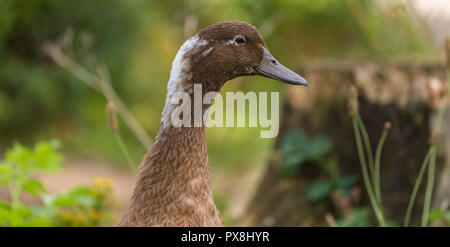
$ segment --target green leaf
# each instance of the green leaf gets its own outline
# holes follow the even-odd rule
[[[283,136],[282,141],[280,147],[282,152],[285,153],[293,152],[298,151],[299,148],[305,146],[306,144],[307,138],[304,132],[304,131],[297,129],[289,131]]]
[[[77,187],[70,191],[66,193],[61,194],[57,197],[55,198],[54,202],[54,206],[74,206],[78,205],[83,206],[90,206],[94,205],[96,201],[94,197],[92,195],[91,190],[89,187],[82,186],[78,187]]]
[[[15,208],[9,207],[11,208],[6,208],[0,207],[0,225],[3,226],[13,226],[17,227],[23,226],[27,226],[26,223],[27,219],[31,219],[32,215],[32,211],[28,208],[26,206],[20,205],[19,207],[14,209]]]
[[[9,163],[3,162],[5,163],[0,163],[0,185],[4,185],[10,183],[11,180],[13,175],[13,170]]]
[[[51,142],[40,142],[36,145],[34,149],[35,167],[32,167],[36,170],[45,171],[59,171],[62,167],[62,155],[56,150],[59,146],[58,142],[53,141]]]
[[[325,199],[329,197],[332,192],[334,188],[332,182],[328,180],[321,180],[314,182],[307,186],[305,189],[306,196],[309,201],[314,202],[320,201]]]
[[[310,159],[316,159],[326,154],[331,150],[332,146],[332,144],[330,140],[325,136],[321,134],[317,136],[310,140],[309,141],[308,145],[305,147],[309,148],[307,149],[308,153]]]
[[[293,175],[299,172],[303,163],[316,160],[322,157],[328,153],[331,149],[332,145],[331,141],[324,135],[319,135],[311,139],[309,139],[303,131],[299,129],[295,129],[287,132],[283,137],[280,144],[280,150],[282,154],[283,158],[282,167],[282,172],[289,175]]]
[[[28,148],[24,147],[17,143],[13,146],[13,148],[7,151],[6,154],[6,160],[12,163],[17,166],[20,170],[24,172],[28,172],[29,168],[33,166],[33,162],[34,162],[32,153]]]
[[[350,196],[350,192],[351,188],[357,181],[357,177],[352,175],[353,176],[345,176],[341,177],[334,182],[336,188],[341,190],[344,196],[346,197]]]
[[[11,210],[8,210],[4,208],[0,207],[0,226],[11,226],[18,225],[22,222],[21,219],[20,215],[18,213]]]
[[[76,202],[74,198],[72,198],[66,194],[60,194],[62,195],[58,195],[52,202],[53,202],[53,207],[69,206],[73,206],[76,205]]]
[[[87,206],[91,206],[95,204],[96,200],[93,196],[92,193],[91,189],[88,187],[83,187],[78,187],[71,191],[70,196],[75,199],[76,203],[80,205]]]
[[[42,193],[46,191],[46,189],[44,185],[39,181],[38,180],[28,179],[30,180],[26,180],[23,184],[23,189],[27,192],[34,196],[38,196]]]
[[[346,219],[340,220],[336,223],[340,226],[345,227],[363,227],[370,226],[370,210],[366,208],[355,208],[351,213]]]
[[[292,175],[297,174],[300,170],[305,160],[306,162],[305,156],[301,153],[296,154],[292,153],[293,154],[285,154],[283,158],[282,169],[285,174]]]
[[[36,144],[33,151],[19,144],[15,144],[14,147],[6,152],[6,160],[11,163],[15,165],[19,169],[21,174],[26,174],[31,171],[56,171],[62,168],[62,156],[57,149],[59,145],[56,141],[47,142],[43,142],[43,141]]]
[[[432,211],[429,216],[429,220],[432,221],[441,221],[446,222],[447,226],[450,222],[450,211],[440,208],[439,208]]]

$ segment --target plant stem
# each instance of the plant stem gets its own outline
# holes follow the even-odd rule
[[[376,195],[376,190],[380,191],[380,188],[377,189],[375,182],[375,177],[374,164],[371,146],[369,139],[368,134],[360,115],[359,116],[359,112],[355,117],[357,118],[357,123],[358,121],[360,131],[362,135],[366,149],[367,155],[367,157],[369,161],[369,181],[371,182],[373,190],[375,191],[375,197]],[[376,201],[379,207],[379,209],[382,213],[383,209],[381,203],[381,194],[379,200],[376,196]]]
[[[11,205],[13,209],[13,210],[17,210],[20,204],[20,196],[22,188],[22,180],[17,178],[14,184],[10,184],[9,189],[10,189],[11,201]]]
[[[372,181],[372,183],[375,187],[375,179],[374,164],[372,151],[370,142],[367,131],[361,118],[359,114],[357,114],[356,117],[358,118],[359,126],[365,144],[367,155],[368,160],[369,164],[369,168]]]
[[[438,147],[434,146],[430,149],[431,155],[428,168],[428,174],[427,185],[425,195],[424,207],[422,217],[421,226],[423,227],[427,226],[428,221],[429,217],[429,213],[431,205],[431,200],[434,182],[435,172],[436,151],[437,148]]]
[[[119,96],[114,90],[109,79],[106,81],[98,75],[92,73],[77,63],[70,57],[63,52],[60,47],[52,43],[46,43],[43,48],[44,52],[57,64],[73,76],[93,89],[103,94],[106,99],[113,102],[117,106],[117,111],[127,125],[146,150],[150,149],[153,144],[153,141],[144,128],[127,107]]]
[[[134,164],[135,164],[130,155],[127,149],[122,140],[122,139],[117,131],[113,131],[114,136],[119,146],[119,147],[124,155],[126,159],[129,166],[133,172],[136,172],[136,168]]]
[[[363,147],[361,139],[361,134],[359,128],[358,118],[359,118],[358,114],[356,112],[356,114],[353,118],[353,125],[357,148],[360,160],[360,163],[362,171],[363,178],[369,197],[371,203],[377,219],[381,227],[385,225],[384,218],[382,211],[381,211],[374,195],[367,168],[366,160],[365,160]]]
[[[418,177],[416,179],[412,193],[409,202],[403,226],[407,227],[409,223],[412,210],[414,206],[415,199],[423,177],[426,168],[429,162],[431,156],[432,150],[432,148],[430,148],[421,166]]]
[[[382,202],[381,195],[381,191],[380,172],[380,166],[381,154],[385,140],[387,136],[388,132],[388,131],[385,127],[382,134],[376,149],[375,168],[374,185],[376,197],[379,204],[381,207]]]

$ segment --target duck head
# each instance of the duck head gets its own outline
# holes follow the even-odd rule
[[[180,73],[186,73],[185,78],[194,83],[202,83],[209,91],[213,90],[218,91],[225,82],[236,77],[247,75],[258,75],[274,79],[283,82],[296,85],[307,85],[306,80],[280,63],[269,51],[259,31],[252,25],[242,22],[221,22],[209,26],[201,30],[193,37],[186,41],[179,51],[172,66],[171,77]]]
[[[167,127],[174,108],[180,104],[175,102],[180,102],[175,95],[180,92],[186,93],[195,98],[195,84],[202,84],[202,96],[209,92],[218,92],[226,81],[240,76],[251,75],[258,75],[271,78],[286,83],[298,85],[307,85],[306,80],[299,75],[284,66],[274,58],[271,54],[258,30],[253,26],[249,24],[241,22],[220,22],[207,27],[201,30],[194,36],[190,38],[182,45],[174,59],[167,88],[167,94],[166,101],[162,116],[163,130]],[[201,111],[206,111],[210,105],[205,103]]]

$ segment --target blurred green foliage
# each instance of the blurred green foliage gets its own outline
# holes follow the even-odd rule
[[[449,227],[450,225],[450,210],[449,210],[446,208],[439,208],[434,210],[430,213],[429,218],[430,221],[432,226],[442,226]]]
[[[11,199],[10,201],[0,200],[0,226],[98,226],[112,223],[112,218],[109,212],[113,204],[111,196],[112,182],[106,179],[95,179],[93,187],[83,186],[76,187],[69,191],[54,195],[47,194],[45,185],[37,179],[33,178],[32,173],[45,171],[47,172],[61,170],[62,166],[62,155],[58,152],[59,146],[58,142],[53,141],[51,142],[40,142],[31,150],[19,144],[14,145],[14,147],[6,152],[6,156],[4,161],[0,162],[0,188],[4,186],[8,188]],[[21,201],[24,192],[39,199],[41,205],[32,205],[26,204]]]
[[[352,210],[352,212],[345,219],[339,220],[337,222],[338,226],[345,227],[364,227],[371,226],[371,217],[370,210],[367,208],[356,208]]]
[[[341,195],[345,197],[349,197],[351,188],[356,184],[357,179],[354,175],[344,176],[340,176],[338,164],[330,155],[333,145],[330,139],[323,134],[321,134],[308,138],[304,131],[300,129],[293,129],[286,132],[281,139],[280,150],[282,157],[282,161],[281,170],[282,174],[289,176],[294,176],[301,172],[302,167],[308,162],[318,166],[328,175],[328,178],[316,180],[305,187],[305,195],[308,200],[312,202],[317,202],[329,199],[334,191],[339,190]]]
[[[107,64],[116,90],[151,135],[155,136],[158,130],[171,63],[186,34],[191,34],[201,28],[218,21],[231,20],[247,21],[260,29],[273,54],[289,67],[295,68],[300,63],[317,57],[395,59],[414,56],[427,57],[434,55],[433,49],[424,30],[409,9],[392,1],[352,0],[263,0],[259,1],[241,0],[156,1],[132,0],[0,0],[0,149],[9,146],[16,140],[28,145],[42,138],[55,137],[63,141],[68,153],[107,158],[126,164],[106,126],[104,107],[106,100],[56,66],[42,51],[42,45],[48,41],[57,41],[67,47],[65,51],[88,68],[94,57]],[[259,139],[259,128],[208,128],[208,146],[211,162],[220,166],[239,167],[261,162],[267,158],[273,140]],[[257,77],[237,78],[226,85],[223,91],[280,91],[284,86],[268,79]],[[145,151],[126,128],[121,128],[121,133],[135,160],[140,160]],[[185,27],[185,23],[194,23],[192,31]]]
[[[281,171],[285,174],[290,175],[294,175],[300,172],[302,165],[306,162],[311,162],[316,161],[322,158],[329,153],[332,147],[332,143],[326,136],[322,134],[315,136],[312,138],[308,138],[303,130],[299,129],[295,129],[289,131],[284,134],[282,140],[281,138],[280,150],[282,154],[283,160],[281,167]]]
[[[325,179],[315,181],[308,185],[305,189],[306,198],[312,202],[316,202],[321,201],[327,199],[331,196],[333,191],[339,190],[344,197],[349,197],[352,186],[354,186],[357,181],[356,176],[344,176],[337,179],[331,179],[333,180]]]

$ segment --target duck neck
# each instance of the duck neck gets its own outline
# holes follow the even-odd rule
[[[198,98],[202,99],[204,95],[199,88],[191,89],[195,86],[189,82],[185,84],[190,86],[184,87],[177,87],[185,96],[181,101],[174,104],[171,101],[175,93],[169,90],[163,112],[159,131],[154,145],[147,155],[148,162],[144,162],[143,166],[151,166],[155,169],[142,169],[150,173],[146,175],[154,176],[160,169],[164,169],[166,174],[173,178],[163,181],[163,186],[175,186],[170,183],[187,183],[194,179],[200,179],[209,187],[209,165],[207,153],[205,127],[203,117],[207,111],[209,105],[205,105],[198,102]],[[183,104],[187,104],[187,108],[183,107]]]
[[[193,55],[208,43],[193,36],[180,49],[173,62],[170,77],[167,88],[167,95],[162,115],[161,124],[155,144],[149,151],[139,169],[139,175],[133,195],[133,204],[136,205],[140,202],[151,207],[156,207],[181,198],[188,198],[200,205],[207,205],[216,211],[212,197],[209,180],[209,166],[205,136],[205,128],[203,118],[209,106],[201,101],[207,92],[218,91],[223,83],[224,79],[216,77],[210,77],[208,73],[198,70],[199,66],[193,63],[193,58],[186,55]],[[200,109],[197,103],[200,97]],[[197,89],[200,85],[200,95]]]
[[[151,176],[155,175],[162,169],[170,179],[163,181],[163,186],[167,186],[173,183],[185,183],[193,179],[199,178],[204,179],[209,185],[209,167],[204,126],[200,127],[181,127],[177,128],[171,125],[160,129],[157,139],[154,145],[147,155],[151,162],[144,162],[144,166],[150,165],[156,169],[156,174],[152,169],[148,170]]]

